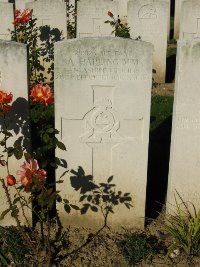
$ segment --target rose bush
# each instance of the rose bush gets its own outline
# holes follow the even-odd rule
[[[28,22],[32,17],[33,10],[31,9],[25,9],[24,11],[18,10],[20,9],[16,9],[15,14],[15,18],[13,22],[11,22],[15,25],[24,24]]]

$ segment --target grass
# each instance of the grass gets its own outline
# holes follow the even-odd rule
[[[125,238],[122,243],[123,247],[123,254],[127,261],[130,266],[135,266],[141,263],[142,261],[147,262],[151,262],[154,256],[159,253],[159,249],[160,247],[159,242],[156,237],[152,236],[147,236],[147,234],[143,232],[134,232],[136,233],[128,234],[125,237]]]
[[[153,131],[161,125],[166,119],[172,115],[173,109],[173,96],[152,96],[151,111],[151,120],[150,131]]]

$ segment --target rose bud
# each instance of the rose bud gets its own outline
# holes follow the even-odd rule
[[[107,12],[108,16],[113,17],[113,13],[109,11],[108,10],[108,14]]]
[[[9,175],[6,177],[7,183],[9,186],[12,186],[16,184],[16,180],[14,176],[13,175]]]

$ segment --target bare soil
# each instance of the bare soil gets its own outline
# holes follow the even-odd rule
[[[193,261],[188,262],[186,257],[183,252],[179,251],[177,256],[173,251],[170,253],[159,254],[151,260],[141,262],[137,265],[129,265],[123,254],[123,245],[124,237],[126,233],[134,233],[137,229],[128,230],[121,227],[121,231],[116,232],[116,231],[105,229],[98,236],[79,252],[69,257],[59,264],[59,267],[130,267],[134,266],[145,267],[163,267],[167,266],[188,267],[200,267],[200,258],[193,258]],[[83,243],[84,243],[88,236],[91,232],[91,229],[81,228],[70,228],[69,233],[69,237],[71,245],[69,250],[73,250],[78,247]],[[153,236],[157,237],[166,247],[166,248],[170,248],[170,244],[173,242],[168,235],[163,232],[161,223],[155,220],[151,225],[145,229],[146,233]]]
[[[174,94],[174,83],[162,83],[164,84],[159,84],[155,87],[152,90],[152,95],[168,96],[173,96]]]

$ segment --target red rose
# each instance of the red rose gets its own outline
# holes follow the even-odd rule
[[[108,10],[108,14],[107,12],[108,16],[113,17],[113,13],[109,11]]]
[[[16,184],[16,180],[14,176],[13,175],[9,175],[6,177],[7,183],[9,186],[12,186]]]
[[[53,92],[49,85],[36,84],[31,88],[31,92],[30,97],[32,98],[33,102],[38,102],[46,106],[53,103],[54,101]]]
[[[0,91],[0,104],[8,104],[12,102],[13,95],[11,94],[13,93],[6,93],[5,91],[1,90]]]

